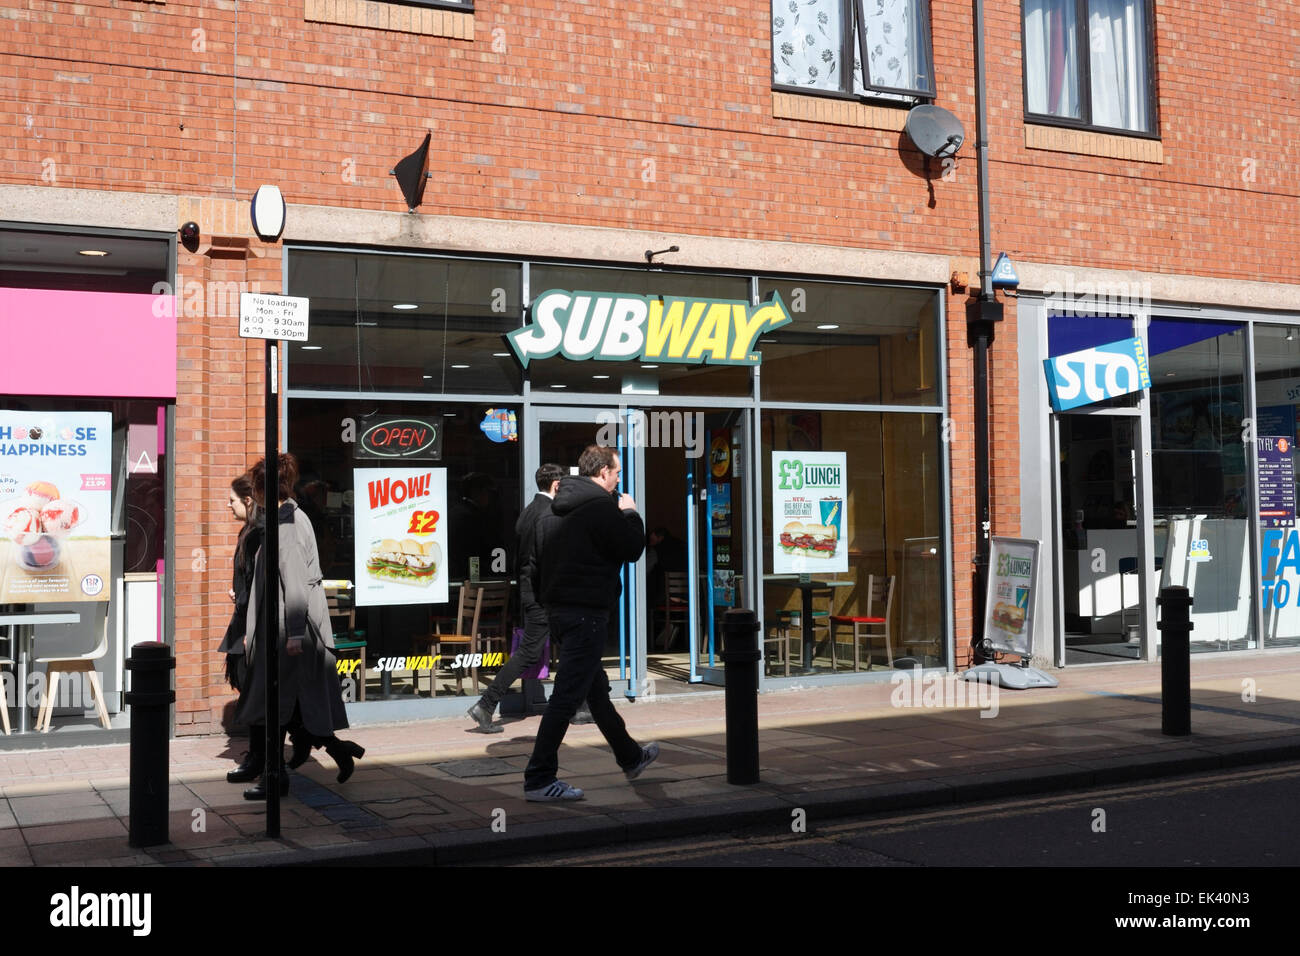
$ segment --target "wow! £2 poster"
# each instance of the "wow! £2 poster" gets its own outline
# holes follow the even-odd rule
[[[0,577],[0,605],[109,600],[111,566],[110,533],[111,500],[112,418],[109,413],[0,410]]]
[[[446,513],[447,509],[446,468],[354,468],[354,531],[356,599],[357,606],[439,603],[448,601]]]

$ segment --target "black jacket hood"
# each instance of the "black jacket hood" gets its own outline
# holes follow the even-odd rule
[[[567,476],[562,478],[555,498],[552,505],[553,512],[558,515],[565,515],[584,505],[600,500],[611,500],[611,494],[605,491],[591,478],[583,476]]]

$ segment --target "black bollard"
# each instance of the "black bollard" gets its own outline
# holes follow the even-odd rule
[[[759,625],[753,609],[729,609],[724,616],[722,658],[725,665],[725,696],[727,779],[730,784],[753,784],[759,781],[758,715],[757,711],[758,669],[761,658],[758,642]]]
[[[130,690],[125,694],[125,702],[130,708],[129,845],[134,848],[169,843],[169,707],[175,700],[170,673],[175,667],[175,660],[168,645],[160,642],[144,642],[133,645],[125,667],[133,673]]]
[[[1186,587],[1166,587],[1161,589],[1157,603],[1162,609],[1157,627],[1161,634],[1162,720],[1162,734],[1174,736],[1185,736],[1191,733],[1190,720],[1191,708],[1190,685],[1190,632],[1194,627],[1189,618],[1193,601]]]

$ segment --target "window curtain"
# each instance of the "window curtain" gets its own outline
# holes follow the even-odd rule
[[[921,3],[917,0],[857,0],[858,14],[864,27],[871,86],[928,92],[934,92],[925,27],[921,20]]]
[[[1143,0],[1089,0],[1089,19],[1092,121],[1094,125],[1148,132],[1147,98],[1146,25]]]
[[[1077,36],[1074,0],[1024,0],[1025,34],[1024,63],[1029,112],[1081,119],[1078,83]]]
[[[772,0],[773,78],[775,84],[830,90],[841,89],[840,75],[844,25],[840,0]]]

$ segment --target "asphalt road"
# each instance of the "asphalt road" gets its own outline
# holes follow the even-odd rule
[[[1300,828],[1295,825],[1297,795],[1300,791],[1300,764],[1284,764],[1222,773],[940,809],[856,819],[806,820],[806,832],[781,831],[743,828],[711,835],[496,861],[501,866],[875,866],[902,867],[1158,867],[1185,869],[1200,867],[1292,867],[1300,865]]]

